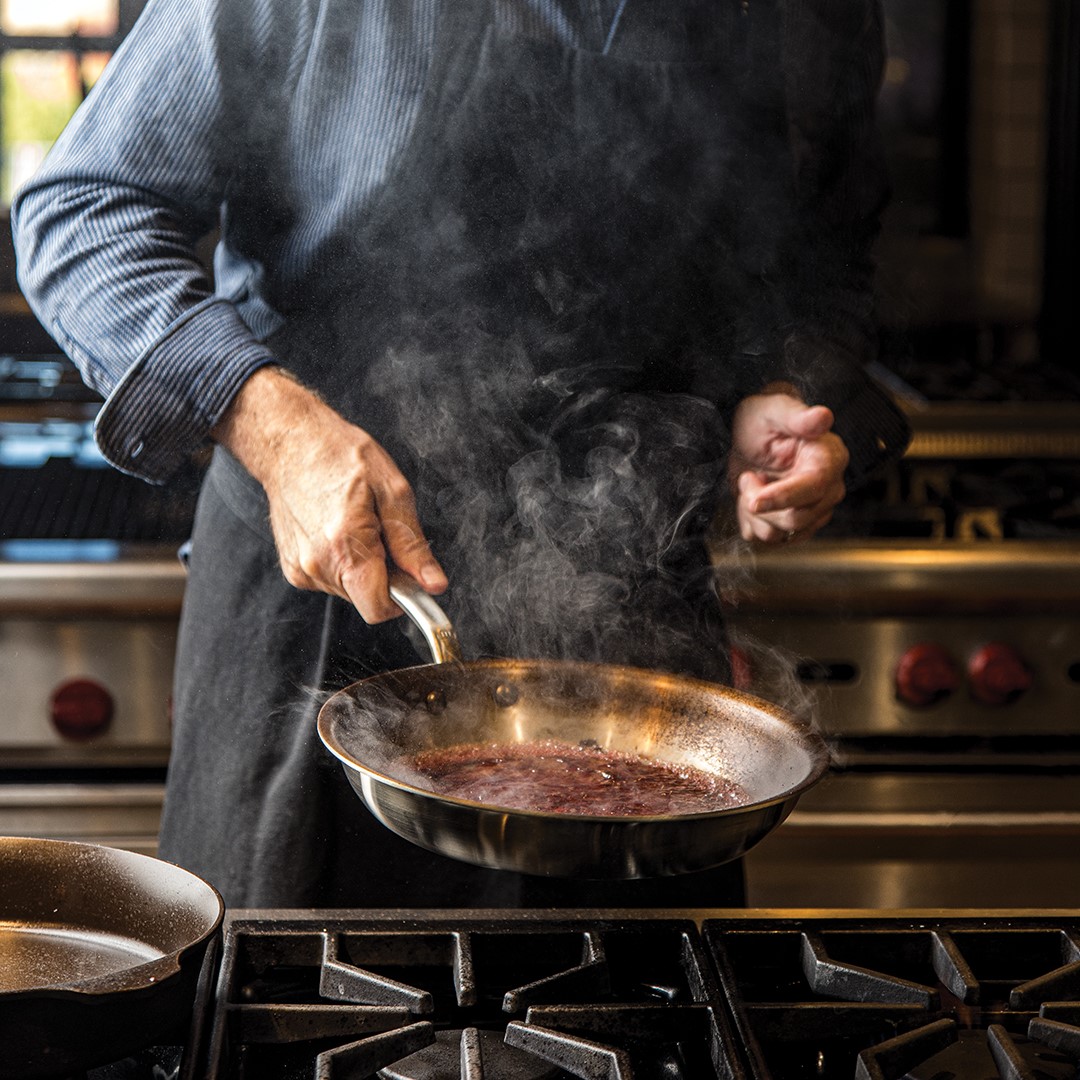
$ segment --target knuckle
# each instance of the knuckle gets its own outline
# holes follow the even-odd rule
[[[301,589],[305,589],[309,588],[310,582],[310,578],[301,568],[299,564],[290,560],[281,560],[280,564],[283,575],[288,584],[295,588]]]
[[[319,581],[322,577],[321,570],[321,560],[313,553],[309,552],[301,555],[298,562],[297,569],[298,574],[310,583]]]
[[[387,539],[395,549],[401,552],[413,552],[427,549],[428,545],[426,539],[416,526],[409,522],[399,519],[394,519],[386,523],[385,530]]]
[[[343,592],[350,600],[365,622],[372,625],[386,621],[398,614],[397,608],[392,604],[386,591],[371,580],[371,575],[359,570],[344,573],[341,580]]]
[[[385,486],[388,494],[394,502],[412,504],[413,498],[412,488],[408,481],[399,474],[393,474],[387,480]]]

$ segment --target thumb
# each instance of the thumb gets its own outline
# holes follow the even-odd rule
[[[437,594],[445,591],[448,585],[446,574],[434,557],[416,518],[408,520],[388,519],[383,522],[384,541],[393,562],[422,585],[426,591]]]
[[[814,439],[819,438],[831,430],[834,422],[834,416],[831,410],[824,406],[807,406],[801,403],[793,403],[784,416],[778,418],[789,434],[805,439]]]

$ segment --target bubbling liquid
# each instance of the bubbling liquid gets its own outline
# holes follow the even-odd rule
[[[662,816],[711,812],[740,806],[751,802],[747,792],[735,782],[690,766],[668,764],[638,755],[606,750],[586,744],[575,746],[552,741],[536,741],[517,744],[466,744],[423,751],[410,758],[410,766],[431,780],[432,790],[438,794],[510,809],[595,816]]]

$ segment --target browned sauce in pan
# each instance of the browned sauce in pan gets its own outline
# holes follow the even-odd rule
[[[737,783],[689,766],[667,764],[642,756],[548,741],[519,744],[468,744],[422,751],[411,758],[410,765],[430,779],[437,794],[513,809],[599,816],[649,816],[703,813],[744,805],[751,799]]]

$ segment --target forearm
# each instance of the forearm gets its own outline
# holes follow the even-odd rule
[[[84,184],[44,177],[27,188],[16,205],[13,218],[23,290],[43,325],[80,369],[85,381],[107,399],[98,417],[96,433],[103,454],[117,467],[155,482],[167,479],[203,441],[240,385],[271,356],[255,339],[230,303],[214,298],[193,248],[193,235],[175,212],[152,199],[147,192],[117,182]]]
[[[175,215],[134,186],[105,178],[89,182],[44,174],[21,190],[12,207],[12,227],[18,255],[19,282],[23,293],[43,325],[80,368],[88,383],[105,396],[111,393],[129,367],[154,346],[181,315],[211,296],[211,289],[204,270],[194,253],[195,239]],[[209,228],[208,221],[195,228]]]
[[[244,383],[211,431],[213,440],[228,449],[265,488],[275,484],[275,473],[286,455],[291,452],[290,441],[302,432],[346,423],[311,390],[301,384],[285,370],[269,364],[254,372]]]

